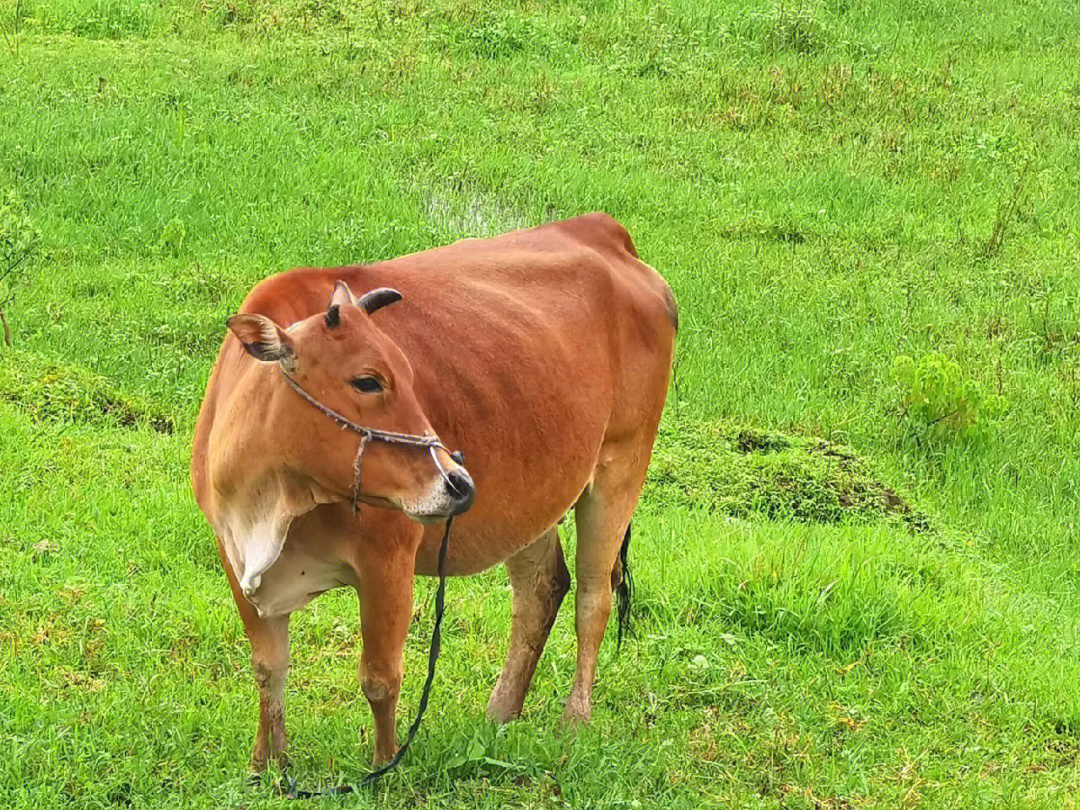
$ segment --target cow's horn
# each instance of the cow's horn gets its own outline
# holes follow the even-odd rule
[[[377,288],[363,294],[356,302],[357,305],[370,315],[380,308],[396,302],[402,300],[402,294],[396,290],[391,288]]]

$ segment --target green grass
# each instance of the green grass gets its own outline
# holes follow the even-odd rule
[[[267,807],[281,804],[268,785],[245,782],[256,711],[247,645],[207,528],[188,491],[187,462],[194,417],[227,317],[259,278],[291,266],[369,261],[601,208],[628,226],[643,257],[668,277],[681,304],[678,375],[635,529],[636,631],[617,658],[610,639],[602,652],[594,725],[569,732],[556,723],[573,674],[572,598],[562,608],[521,721],[499,730],[482,717],[509,633],[510,593],[502,570],[450,583],[446,638],[430,712],[404,767],[372,792],[325,802],[326,806],[426,803],[433,807],[1068,807],[1080,792],[1080,191],[1080,6],[1063,0],[814,2],[538,2],[273,0],[0,0],[0,200],[15,191],[41,237],[33,260],[0,284],[14,346],[0,346],[0,804],[26,807]],[[359,630],[353,594],[328,594],[296,618],[287,708],[298,777],[312,785],[360,776],[371,757],[370,716],[356,681]],[[905,417],[889,370],[898,354],[955,359],[965,380],[1008,399],[1009,410],[976,436],[926,430]],[[403,717],[416,707],[431,621],[424,607],[408,640]],[[416,602],[427,606],[433,583],[420,582]]]

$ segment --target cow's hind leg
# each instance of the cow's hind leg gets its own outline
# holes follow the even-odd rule
[[[289,614],[261,619],[254,607],[243,594],[219,544],[219,549],[234,597],[251,646],[253,670],[259,693],[259,722],[251,759],[251,770],[258,772],[266,769],[269,759],[274,758],[283,767],[287,765],[288,740],[284,723],[284,688],[289,665]]]
[[[577,580],[576,625],[578,656],[575,680],[563,716],[564,722],[587,721],[591,714],[591,697],[599,648],[610,616],[613,589],[624,574],[619,563],[619,553],[641,490],[649,458],[648,445],[621,448],[603,448],[601,457],[610,459],[596,471],[593,483],[578,501],[575,511],[577,530],[576,575]]]
[[[503,724],[519,715],[541,654],[563,598],[569,589],[570,579],[565,563],[557,529],[553,527],[530,545],[507,560],[506,565],[513,591],[513,618],[508,654],[502,671],[488,705],[488,716]]]

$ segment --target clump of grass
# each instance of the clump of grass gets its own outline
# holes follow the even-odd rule
[[[817,18],[813,9],[802,5],[794,7],[780,1],[774,8],[765,35],[764,42],[767,49],[771,52],[787,51],[807,55],[820,52],[828,38],[828,34],[823,25]]]
[[[750,42],[764,54],[773,55],[788,53],[810,56],[822,53],[836,38],[822,21],[816,6],[799,1],[778,0],[772,7],[764,10],[751,12],[732,20],[727,30],[735,39]]]
[[[756,517],[812,523],[865,522],[897,518],[913,529],[924,529],[928,519],[876,476],[871,466],[850,448],[815,437],[763,431],[746,427],[696,421],[669,413],[662,422],[647,486],[647,502],[670,507],[701,508],[739,518]]]
[[[497,16],[477,21],[474,25],[450,29],[448,36],[452,45],[462,50],[483,58],[492,59],[506,58],[523,52],[531,46],[536,44],[536,34],[528,20],[507,16]]]
[[[186,225],[178,218],[172,218],[162,229],[156,248],[157,252],[161,255],[178,255],[182,249],[187,233]]]
[[[5,20],[0,20],[0,33],[3,37],[4,43],[8,51],[14,56],[18,56],[19,50],[19,40],[20,26],[23,14],[23,5],[22,0],[15,0],[14,7],[12,12],[10,25]]]
[[[0,400],[10,401],[36,421],[66,422],[101,427],[128,427],[147,426],[160,433],[172,434],[174,428],[174,417],[159,406],[144,399],[123,394],[107,379],[78,368],[42,361],[32,354],[16,351],[0,355]]]

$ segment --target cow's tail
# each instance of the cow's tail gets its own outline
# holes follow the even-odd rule
[[[617,614],[617,650],[621,649],[621,645],[624,634],[629,634],[631,621],[631,607],[633,587],[628,560],[628,553],[631,536],[631,525],[628,526],[619,553],[619,562],[620,576],[615,591]]]

